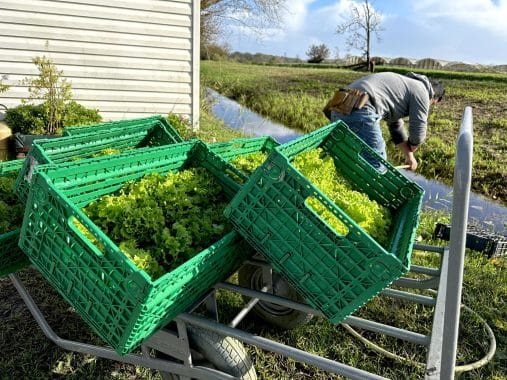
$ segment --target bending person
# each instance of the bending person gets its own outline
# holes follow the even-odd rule
[[[324,112],[331,121],[342,120],[367,144],[385,159],[386,155],[385,142],[381,133],[380,120],[386,120],[392,140],[404,152],[405,162],[413,172],[418,166],[414,153],[426,138],[427,122],[430,106],[441,101],[445,92],[443,85],[440,81],[429,79],[423,75],[412,73],[405,75],[388,72],[383,72],[365,76],[351,83],[348,88],[338,91],[325,107]],[[378,169],[382,166],[370,156],[364,155],[365,159]],[[404,127],[403,117],[409,117],[408,135]]]

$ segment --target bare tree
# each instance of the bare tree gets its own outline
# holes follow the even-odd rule
[[[201,42],[205,45],[216,41],[217,38],[223,31],[225,23],[246,27],[252,30],[260,32],[267,28],[272,28],[280,25],[282,15],[286,10],[285,6],[286,0],[201,0]]]
[[[380,40],[379,32],[384,29],[381,27],[382,15],[374,9],[368,0],[364,0],[362,4],[359,5],[352,3],[349,17],[343,23],[338,25],[337,30],[337,34],[349,34],[346,41],[348,48],[355,48],[362,51],[366,57],[366,62],[367,68],[371,70],[373,66],[370,59],[371,43],[371,38],[374,33],[378,40]]]

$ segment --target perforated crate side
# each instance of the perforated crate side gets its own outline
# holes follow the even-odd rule
[[[123,120],[109,121],[105,122],[90,124],[69,126],[64,128],[62,136],[76,136],[82,134],[90,134],[106,132],[112,129],[117,128],[123,128],[135,125],[147,124],[151,124],[157,121],[159,117],[158,115],[148,117]]]
[[[249,242],[266,256],[274,268],[285,276],[288,281],[303,295],[310,304],[320,310],[335,324],[341,321],[408,270],[410,265],[410,258],[424,190],[399,174],[386,175],[381,181],[376,174],[366,178],[360,174],[363,169],[359,158],[353,145],[365,144],[354,135],[352,145],[348,133],[343,134],[347,127],[340,122],[281,146],[274,149],[264,164],[258,168],[228,206],[225,212],[237,229]],[[377,196],[378,202],[391,208],[394,220],[386,249],[381,246],[363,230],[342,210],[331,201],[289,163],[297,154],[320,146],[333,157],[336,166],[347,165],[351,167],[350,173],[356,173],[348,179],[354,184],[361,180],[363,186],[375,188],[381,186],[381,191],[390,195]],[[336,232],[305,204],[309,196],[315,197],[347,227],[349,232],[344,236]],[[394,201],[390,197],[395,194],[401,199]],[[386,170],[396,170],[389,163]],[[335,133],[338,124],[341,130]],[[364,159],[365,164],[374,170]],[[384,180],[391,177],[396,180]]]
[[[100,125],[100,133],[80,133],[58,138],[39,140],[34,142],[28,154],[21,171],[16,181],[16,191],[21,200],[26,201],[28,194],[32,173],[35,166],[43,164],[63,164],[99,155],[106,149],[121,151],[151,146],[163,146],[181,142],[181,138],[163,118],[159,117],[143,119],[142,123],[133,121],[117,123],[124,126],[120,128],[104,128],[104,125]],[[82,127],[91,129],[94,127]]]
[[[134,126],[149,125],[153,125],[157,123],[161,123],[167,131],[168,135],[172,136],[174,142],[183,142],[183,138],[179,134],[175,128],[165,118],[160,115],[155,115],[148,117],[114,121],[99,123],[91,125],[75,126],[65,128],[63,132],[63,136],[76,136],[82,134],[98,134],[111,131],[113,129],[122,129]]]
[[[466,243],[466,247],[484,253],[489,257],[507,256],[507,236],[498,233],[486,231],[475,225],[467,225]],[[435,227],[434,236],[441,239],[449,241],[451,228],[448,224],[438,223]]]
[[[400,171],[396,170],[392,164],[385,160],[353,133],[343,121],[338,121],[287,143],[275,148],[291,162],[299,154],[320,147],[330,155],[343,176],[349,180],[358,189],[380,204],[394,210],[399,208],[404,201],[424,191],[421,187],[403,175]],[[367,152],[378,160],[387,169],[383,174],[378,171],[359,155],[363,152]]]
[[[260,136],[262,137],[236,139],[224,142],[209,144],[209,147],[211,151],[219,155],[224,161],[230,161],[242,155],[246,155],[259,152],[269,153],[273,148],[279,145],[272,137],[268,136]]]
[[[114,243],[83,214],[81,208],[93,200],[117,190],[127,181],[138,179],[148,173],[176,171],[195,165],[209,156],[200,152],[208,148],[199,140],[157,148],[144,148],[133,153],[85,160],[64,166],[53,167],[48,165],[37,167],[27,204],[28,209],[21,232],[20,244],[37,268],[51,284],[77,311],[102,339],[113,347],[120,354],[126,354],[155,332],[157,328],[166,323],[199,299],[215,284],[237,269],[241,262],[252,253],[242,238],[234,231],[181,266],[154,281],[125,257]],[[73,225],[74,220],[79,221],[100,243],[102,248],[97,247]]]
[[[24,161],[24,159],[17,159],[15,160],[0,162],[0,175],[8,175],[18,171],[22,168]]]

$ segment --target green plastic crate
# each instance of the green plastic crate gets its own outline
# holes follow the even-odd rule
[[[124,128],[135,126],[140,126],[145,124],[152,125],[160,123],[166,128],[169,134],[173,136],[181,143],[183,140],[176,130],[171,125],[166,118],[160,115],[155,115],[148,117],[122,120],[112,121],[88,125],[73,126],[65,128],[62,135],[65,136],[75,136],[85,134],[93,134],[107,132],[113,129]]]
[[[280,144],[270,136],[259,136],[261,137],[245,138],[240,138],[224,142],[209,144],[209,147],[211,151],[217,154],[226,161],[229,161],[241,155],[246,155],[252,153],[263,152],[268,153],[275,147]]]
[[[128,149],[150,146],[158,146],[178,143],[183,141],[181,137],[162,116],[148,118],[134,119],[82,127],[75,127],[66,129],[67,136],[57,138],[37,140],[32,145],[16,182],[16,192],[24,202],[27,198],[33,169],[36,165],[45,164],[60,164],[92,157],[109,148],[121,151]]]
[[[225,210],[226,215],[251,245],[264,254],[277,272],[282,273],[292,286],[300,292],[313,307],[321,311],[332,323],[339,323],[408,270],[410,266],[410,259],[424,191],[415,183],[405,177],[391,165],[380,157],[352,132],[343,122],[339,121],[274,149],[264,164],[256,170]],[[290,163],[298,154],[318,147],[323,148],[334,160],[335,164],[355,187],[392,211],[393,219],[387,249],[381,246],[342,210],[330,200]],[[308,197],[315,197],[347,226],[349,232],[345,235],[339,234],[320,218],[305,202]],[[379,159],[385,166],[387,171],[382,175],[358,154],[366,150]]]
[[[80,210],[92,201],[119,189],[128,181],[139,179],[147,173],[177,171],[192,166],[200,166],[210,170],[222,184],[225,191],[231,199],[239,187],[227,174],[236,170],[209,150],[204,143],[196,140],[157,148],[144,148],[128,153],[82,160],[71,164],[54,166],[46,165],[36,167],[29,195],[19,244],[34,265],[48,281],[68,301],[103,340],[109,344],[121,355],[128,353],[159,328],[190,307],[204,295],[216,283],[224,279],[254,252],[235,230],[184,264],[154,281],[143,271],[138,269],[100,229]],[[102,249],[96,246],[75,227],[74,220],[78,221],[103,245]]]
[[[20,234],[20,229],[16,229],[0,235],[0,277],[5,276],[29,265],[30,263],[29,259],[26,257],[18,246],[18,242]],[[23,160],[14,160],[12,161],[0,162],[0,176],[17,175],[23,164]]]

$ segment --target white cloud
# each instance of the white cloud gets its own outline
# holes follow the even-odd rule
[[[434,19],[438,18],[443,19],[453,20],[464,24],[473,26],[503,35],[507,35],[507,24],[505,21],[507,18],[507,0],[500,0],[495,2],[491,0],[464,0],[457,2],[454,0],[420,0],[414,4],[415,14],[428,19]]]
[[[507,62],[507,52],[504,48],[507,36],[507,0],[492,1],[488,0],[419,0],[394,4],[389,0],[372,2],[383,16],[384,31],[380,32],[381,41],[372,41],[372,54],[390,57],[406,56],[419,59],[429,57],[447,60],[461,60],[472,63],[480,62],[501,64]],[[336,0],[332,2],[326,1],[324,6],[319,0],[295,0],[287,2],[290,12],[285,17],[280,28],[265,29],[262,38],[248,29],[236,25],[231,34],[225,39],[234,50],[254,52],[305,58],[308,47],[313,44],[325,44],[331,49],[333,58],[338,47],[342,58],[346,53],[359,54],[354,50],[348,51],[345,47],[345,36],[336,35],[336,28],[349,14],[351,4],[362,5],[360,0]]]
[[[308,14],[308,6],[317,0],[295,0],[287,2],[288,9],[283,21],[285,27],[284,29],[288,31],[299,31],[305,27]]]
[[[331,5],[325,6],[310,10],[310,6],[319,0],[294,0],[287,2],[289,8],[283,18],[283,29],[272,29],[270,34],[278,33],[277,40],[279,40],[285,36],[294,33],[299,33],[306,34],[309,32],[315,32],[320,30],[322,35],[330,30],[334,31],[339,23],[343,21],[343,17],[348,17],[352,4],[360,5],[360,2],[349,0],[340,0]]]
[[[333,4],[321,7],[314,11],[312,15],[312,20],[318,20],[318,24],[325,23],[325,24],[332,23],[336,27],[340,23],[347,19],[353,6],[360,8],[362,7],[363,3],[359,1],[347,0],[339,0]],[[370,4],[370,7],[374,8],[373,4]]]

